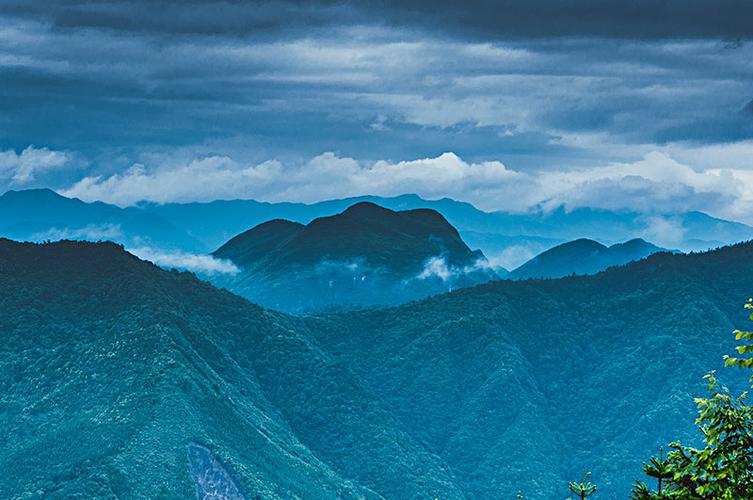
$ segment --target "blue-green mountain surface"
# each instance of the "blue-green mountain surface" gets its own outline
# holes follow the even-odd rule
[[[10,191],[0,196],[0,235],[17,240],[44,241],[64,238],[115,241],[131,248],[149,247],[160,250],[176,250],[193,253],[210,253],[240,233],[270,220],[281,219],[306,224],[317,218],[335,215],[360,202],[370,202],[393,210],[432,209],[443,215],[470,247],[480,249],[493,264],[512,270],[536,255],[559,244],[581,238],[588,238],[610,245],[641,237],[664,247],[687,251],[704,250],[753,238],[753,228],[744,224],[715,218],[700,212],[656,213],[617,212],[582,208],[567,210],[561,207],[551,210],[538,209],[522,214],[480,210],[468,203],[450,199],[426,200],[411,194],[393,197],[363,196],[308,204],[284,202],[271,203],[252,200],[220,200],[205,202],[159,204],[147,202],[124,208],[100,202],[88,203],[65,197],[46,189]]]
[[[167,271],[134,257],[112,243],[64,242],[26,245],[2,239],[0,247],[0,425],[1,498],[190,497],[206,485],[248,498],[513,498],[519,489],[530,499],[565,498],[567,482],[590,470],[603,498],[625,498],[632,480],[641,476],[641,461],[671,440],[695,441],[693,396],[704,393],[703,374],[722,365],[721,355],[734,351],[731,330],[746,321],[742,305],[753,282],[753,244],[747,243],[695,255],[661,253],[593,275],[544,280],[495,281],[395,307],[297,318],[265,309],[183,272]],[[728,370],[722,374],[733,387],[747,376]]]
[[[580,239],[559,245],[543,252],[508,274],[509,279],[544,278],[557,278],[572,275],[580,275],[595,274],[610,267],[623,265],[633,261],[642,259],[652,254],[666,250],[641,239],[635,239],[622,243],[615,244],[608,247],[595,241],[587,239]]]
[[[360,202],[333,216],[318,218],[306,225],[278,219],[263,223],[233,238],[212,254],[216,257],[230,261],[242,271],[231,276],[216,276],[213,281],[253,301],[275,309],[295,312],[328,308],[358,307],[400,303],[461,287],[485,282],[500,277],[480,251],[473,251],[464,243],[459,234],[438,212],[428,209],[393,211],[368,202]]]

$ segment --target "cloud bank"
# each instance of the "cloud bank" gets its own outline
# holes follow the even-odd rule
[[[232,262],[204,254],[196,254],[168,249],[163,249],[138,243],[126,237],[120,225],[107,223],[108,224],[91,224],[78,228],[60,228],[54,227],[32,235],[27,239],[34,241],[82,240],[95,241],[112,241],[124,243],[127,251],[143,259],[148,260],[162,267],[186,270],[205,275],[228,274],[235,274],[240,271]]]
[[[753,115],[749,111],[753,90],[751,3],[735,0],[715,2],[713,16],[706,1],[671,0],[654,9],[651,2],[544,1],[474,2],[470,5],[447,2],[256,2],[144,2],[121,0],[106,2],[52,2],[8,0],[0,14],[0,124],[4,148],[22,149],[31,143],[78,151],[91,160],[90,174],[107,175],[127,169],[135,160],[148,165],[151,152],[174,154],[183,148],[201,152],[194,157],[227,153],[243,162],[270,159],[303,161],[326,151],[366,160],[434,157],[442,151],[453,151],[474,163],[494,158],[519,169],[592,165],[608,161],[630,161],[648,152],[644,146],[686,141],[719,144],[753,139]]]
[[[64,195],[77,197],[87,201],[101,200],[121,205],[129,205],[145,200],[162,203],[251,198],[264,201],[289,201],[312,202],[327,199],[365,195],[392,196],[412,192],[427,198],[449,197],[470,202],[482,209],[516,212],[586,207],[622,211],[636,211],[650,214],[698,210],[722,217],[753,222],[753,142],[731,147],[732,158],[703,149],[697,151],[700,166],[693,167],[674,158],[670,150],[649,152],[640,159],[629,163],[612,163],[596,167],[527,172],[514,170],[497,161],[469,162],[450,152],[435,157],[396,162],[382,161],[366,162],[326,152],[303,163],[285,163],[273,160],[255,164],[246,164],[225,156],[210,156],[183,163],[148,166],[137,164],[122,173],[105,176],[89,176],[60,191]],[[741,167],[712,167],[729,161]],[[750,159],[737,161],[744,150],[750,153]]]
[[[89,224],[83,227],[77,228],[62,228],[54,227],[41,232],[36,233],[30,236],[30,241],[39,241],[78,240],[101,241],[121,241],[125,236],[119,224]]]
[[[0,181],[10,186],[21,186],[35,180],[36,176],[56,170],[65,168],[69,166],[72,158],[69,153],[61,151],[53,151],[47,148],[37,148],[33,145],[29,145],[19,153],[11,149],[0,152]]]

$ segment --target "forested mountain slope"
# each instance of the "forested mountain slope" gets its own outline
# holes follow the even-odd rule
[[[704,254],[678,255],[664,253],[596,275],[555,280],[501,281],[462,290],[396,308],[320,318],[312,329],[319,341],[355,372],[412,434],[440,456],[454,470],[467,494],[477,498],[513,498],[520,488],[532,499],[565,498],[565,481],[592,470],[602,498],[625,498],[633,480],[641,475],[641,460],[675,438],[694,443],[695,395],[704,394],[703,374],[722,365],[721,355],[734,352],[732,330],[747,319],[741,305],[753,291],[753,245],[747,243]],[[721,374],[729,384],[744,381],[745,375],[727,369]]]
[[[206,447],[237,481],[240,491],[250,498],[376,498],[378,494],[345,478],[357,471],[385,496],[418,496],[430,491],[448,498],[462,495],[450,471],[405,432],[395,417],[384,411],[348,369],[325,353],[297,322],[201,282],[189,274],[165,271],[139,260],[115,245],[66,242],[46,245],[20,244],[0,239],[0,386],[1,471],[0,497],[54,497],[189,498],[195,493],[188,465],[188,450]],[[330,450],[348,450],[347,460]]]
[[[460,287],[485,282],[498,277],[480,251],[472,251],[462,240],[457,230],[436,211],[425,209],[393,211],[371,203],[361,202],[336,215],[318,218],[306,225],[284,220],[274,220],[264,223],[236,236],[213,253],[215,257],[231,261],[242,271],[235,276],[213,276],[213,281],[257,303],[280,310],[296,312],[332,307],[368,306],[401,303]]]
[[[591,469],[602,498],[624,498],[644,459],[670,440],[695,441],[693,396],[704,392],[701,376],[721,365],[721,355],[733,351],[730,331],[747,317],[740,305],[750,294],[753,281],[753,244],[743,244],[704,254],[681,255],[661,254],[595,275],[554,280],[499,281],[388,309],[298,318],[268,311],[184,273],[164,271],[108,243],[19,244],[2,239],[0,249],[0,372],[0,433],[2,439],[0,497],[53,496],[191,497],[195,468],[220,465],[244,496],[270,498],[513,498],[519,489],[530,499],[565,498],[567,482]],[[734,386],[737,372],[727,370],[721,375]]]

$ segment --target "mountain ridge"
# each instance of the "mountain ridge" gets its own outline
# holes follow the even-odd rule
[[[582,238],[556,246],[543,252],[508,274],[509,279],[552,278],[558,278],[570,275],[580,275],[595,274],[610,267],[624,265],[631,261],[643,259],[654,253],[670,251],[638,238],[608,246],[590,239]]]
[[[496,278],[497,274],[489,268],[481,251],[472,251],[464,242],[457,230],[438,212],[428,209],[393,211],[369,202],[360,202],[335,215],[317,218],[305,226],[289,221],[277,220],[261,224],[233,238],[213,253],[214,257],[231,261],[241,269],[241,273],[231,277],[216,277],[214,281],[250,299],[281,310],[298,311],[303,303],[312,308],[335,306],[387,304],[410,300],[451,288]]]
[[[158,216],[175,227],[172,236],[157,229],[150,230],[146,243],[159,247],[194,253],[208,253],[242,231],[271,219],[282,218],[305,224],[318,217],[337,214],[358,201],[370,201],[394,210],[429,208],[437,210],[455,227],[470,246],[481,249],[489,259],[509,269],[517,267],[532,257],[558,244],[581,237],[612,243],[639,237],[653,241],[661,246],[686,251],[703,250],[753,238],[753,228],[744,224],[714,218],[701,212],[647,214],[586,209],[566,210],[562,208],[549,211],[537,210],[524,214],[482,211],[468,203],[445,198],[437,200],[425,200],[413,194],[390,197],[364,196],[330,200],[309,204],[285,202],[262,202],[251,200],[222,200],[206,202],[160,204],[151,202],[144,202],[125,208],[107,205],[128,219],[138,210]],[[25,208],[11,210],[4,207],[0,196],[0,234],[16,239],[43,238],[45,232],[86,238],[87,226],[101,224],[103,216],[96,214],[71,226],[70,221],[60,220],[61,210],[48,210],[43,221],[31,227],[18,220],[8,221],[1,216],[11,213],[24,214]],[[135,228],[129,228],[124,235],[109,236],[131,247],[142,246],[133,244]],[[26,198],[26,207],[46,207],[34,200],[33,191],[16,191],[16,197]],[[661,227],[670,227],[683,237],[667,241],[656,241],[667,234]],[[89,227],[88,231],[96,241],[96,228]]]
[[[185,447],[197,442],[218,458],[244,494],[275,498],[396,497],[429,495],[454,498],[509,498],[521,489],[527,498],[542,500],[566,495],[567,481],[590,469],[604,496],[623,497],[646,456],[672,438],[693,443],[695,408],[690,395],[703,393],[703,374],[724,364],[721,355],[734,349],[733,329],[748,317],[741,307],[753,281],[753,242],[690,255],[662,253],[593,275],[526,281],[499,280],[395,307],[298,318],[263,309],[185,273],[165,270],[134,257],[115,244],[75,242],[25,244],[0,240],[0,332],[0,367],[9,375],[0,384],[6,404],[0,407],[0,426],[11,443],[0,452],[0,465],[10,478],[0,488],[3,496],[39,491],[69,496],[138,495],[156,491],[172,497],[192,494]],[[745,383],[746,374],[724,371],[727,384]],[[147,452],[166,468],[158,470],[142,455]],[[81,433],[87,437],[71,442],[64,436]]]

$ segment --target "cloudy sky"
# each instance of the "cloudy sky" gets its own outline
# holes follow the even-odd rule
[[[362,194],[394,195],[412,191],[431,198],[447,196],[472,202],[482,208],[522,211],[560,206],[657,211],[699,210],[753,224],[753,4],[743,0],[602,0],[516,0],[471,2],[417,1],[312,2],[88,1],[0,0],[0,190],[46,186],[86,200],[98,199],[126,206],[142,199],[164,202],[236,198],[308,201]]]

